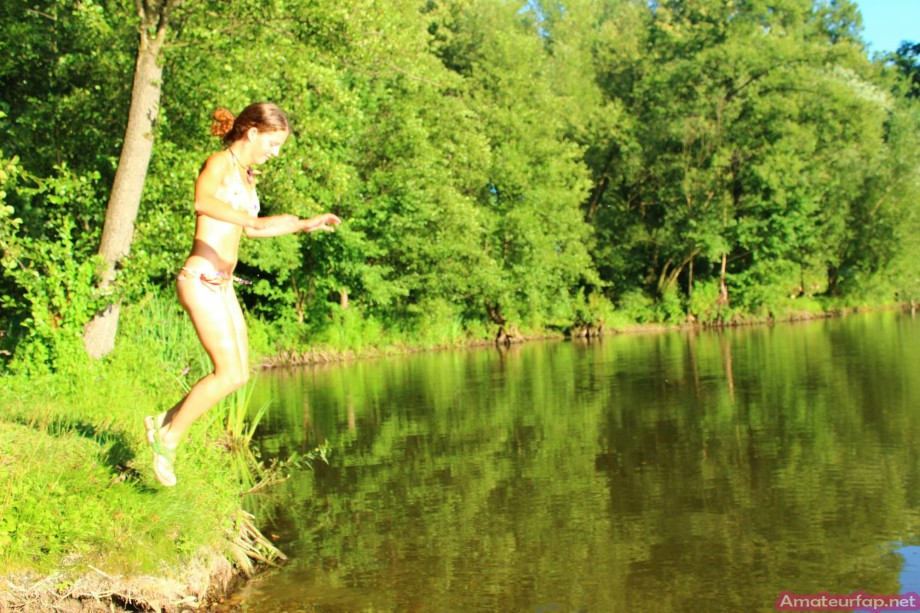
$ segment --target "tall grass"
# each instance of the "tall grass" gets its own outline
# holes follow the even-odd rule
[[[249,383],[220,402],[215,412],[216,416],[223,421],[223,429],[231,444],[231,448],[236,450],[248,448],[258,426],[268,409],[269,403],[265,402],[252,413],[251,406],[252,394],[254,387]]]
[[[49,375],[39,378],[4,374],[0,380],[0,511],[0,573],[55,573],[61,586],[94,569],[115,576],[152,574],[159,577],[185,575],[192,559],[205,551],[230,556],[231,540],[224,537],[232,532],[241,510],[240,493],[252,487],[232,468],[234,454],[227,454],[228,446],[213,444],[220,437],[203,424],[194,426],[181,447],[177,464],[178,486],[166,489],[154,482],[142,424],[143,416],[171,407],[188,390],[189,382],[211,369],[189,322],[173,300],[153,296],[123,312],[118,344],[112,355],[74,378]],[[247,393],[225,403],[227,413],[221,413],[221,431],[248,443],[260,419],[247,420]]]

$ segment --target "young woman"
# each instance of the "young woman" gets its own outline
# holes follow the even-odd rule
[[[247,107],[236,117],[225,108],[215,111],[211,133],[223,139],[226,149],[209,156],[196,180],[195,193],[196,229],[191,253],[178,274],[176,284],[179,301],[190,317],[200,340],[215,369],[195,384],[184,398],[168,411],[144,419],[147,439],[153,453],[153,467],[156,478],[163,486],[173,486],[177,482],[174,466],[176,448],[191,424],[221,399],[245,384],[249,376],[248,336],[242,312],[233,288],[240,239],[243,232],[249,237],[270,237],[299,232],[331,231],[342,221],[330,212],[305,220],[293,215],[259,217],[260,204],[256,191],[254,165],[259,165],[278,155],[290,131],[287,118],[276,105],[258,102]]]

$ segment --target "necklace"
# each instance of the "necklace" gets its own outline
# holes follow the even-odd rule
[[[255,182],[255,175],[256,173],[252,167],[253,166],[245,167],[243,166],[236,155],[231,148],[227,148],[236,165],[245,170],[248,184],[253,186]]]

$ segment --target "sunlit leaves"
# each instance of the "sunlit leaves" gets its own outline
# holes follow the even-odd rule
[[[916,76],[916,50],[907,45],[887,64],[870,62],[859,39],[859,14],[848,0],[693,0],[582,0],[518,3],[489,0],[343,0],[198,0],[178,6],[163,54],[164,79],[153,153],[130,257],[119,277],[129,300],[169,286],[189,247],[193,225],[192,188],[202,160],[222,144],[208,135],[210,112],[221,106],[237,112],[252,101],[273,100],[288,112],[293,130],[281,156],[263,167],[259,188],[265,212],[308,216],[331,210],[347,221],[338,234],[243,242],[240,273],[257,281],[242,297],[250,311],[267,318],[293,318],[315,333],[336,316],[339,301],[394,328],[409,329],[435,311],[452,313],[468,322],[507,321],[536,328],[590,318],[601,293],[627,306],[659,301],[659,316],[679,319],[684,309],[716,313],[700,302],[725,280],[732,304],[752,311],[805,285],[813,292],[857,292],[851,280],[907,274],[916,199],[917,106],[904,97]],[[0,136],[29,176],[6,196],[27,236],[52,241],[69,214],[74,253],[84,258],[96,250],[106,192],[122,137],[137,41],[135,8],[126,0],[11,2],[0,7]]]

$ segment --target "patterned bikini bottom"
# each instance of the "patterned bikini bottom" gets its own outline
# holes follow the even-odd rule
[[[203,271],[187,267],[182,267],[176,280],[181,281],[195,279],[199,281],[206,287],[215,291],[228,288],[234,282],[245,285],[251,285],[251,282],[232,275],[228,275],[222,272]]]

